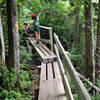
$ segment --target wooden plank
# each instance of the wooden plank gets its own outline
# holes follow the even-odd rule
[[[41,46],[51,55],[50,58],[51,59],[57,58],[56,57],[56,56],[51,50],[50,52],[50,48],[49,50],[45,45],[42,44]]]
[[[59,40],[57,35],[55,34],[54,33],[54,37],[57,44],[61,50],[61,51],[63,54],[63,56],[65,60],[64,62],[66,67],[66,71],[67,69],[69,73],[72,81],[75,86],[80,100],[91,100],[91,98],[88,93],[82,82],[79,77],[77,73],[70,60],[68,56],[67,56],[65,51]]]
[[[51,53],[51,50],[49,53],[46,49],[44,49],[48,47],[44,46],[45,45],[41,43],[39,48],[42,49],[40,50],[44,52],[46,56],[47,62],[53,62],[54,59],[56,59],[56,57],[54,53]]]
[[[48,100],[58,100],[57,94],[56,93],[54,89],[54,85],[53,76],[52,63],[49,63],[47,64],[48,68],[48,86],[49,90],[48,93],[49,91],[49,96]]]
[[[48,60],[52,60],[56,58],[56,55],[47,48],[44,44],[40,43],[40,44],[39,48],[45,53],[46,57]]]
[[[41,68],[41,72],[40,81],[39,94],[38,100],[48,100],[48,95],[49,97],[48,90],[48,81],[46,79],[46,64],[43,64]]]
[[[56,55],[49,49],[44,45],[42,45],[43,47],[44,48],[52,55],[56,57]]]
[[[47,58],[46,57],[38,47],[35,43],[35,40],[33,38],[29,38],[30,41],[33,46],[42,58],[43,60]]]
[[[55,79],[60,80],[62,83],[62,80],[60,72],[58,65],[58,62],[53,62],[55,74]],[[62,85],[63,88],[61,89],[65,88],[63,86],[63,82]],[[63,91],[65,94],[64,90]]]
[[[46,59],[50,59],[50,55],[43,47],[41,43],[39,46],[38,44],[39,49],[41,49],[41,51],[45,54],[46,58]]]
[[[56,93],[59,99],[60,100],[67,100],[65,93],[63,84],[61,76],[60,71],[58,67],[58,63],[56,62],[53,63],[55,75],[54,84]]]
[[[52,67],[52,63],[47,63],[48,71],[48,80],[53,80],[53,72]]]
[[[40,42],[37,46],[40,50],[45,56],[46,58],[46,53],[42,47],[41,48]]]
[[[43,80],[45,81],[46,79],[46,63],[42,63],[41,72],[40,80],[44,81]]]

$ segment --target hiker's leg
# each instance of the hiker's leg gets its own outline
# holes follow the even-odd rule
[[[35,32],[36,38],[36,40],[39,40],[39,32]]]
[[[39,34],[39,41],[41,37],[40,36],[40,32],[38,32]]]

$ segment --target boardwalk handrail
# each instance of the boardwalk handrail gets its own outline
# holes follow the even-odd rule
[[[42,26],[41,25],[38,27],[43,28],[49,30],[49,34],[50,40],[51,50],[53,53],[53,36],[52,31],[52,27]],[[49,42],[48,40],[45,41]]]
[[[39,27],[41,28],[48,29],[52,29],[52,27],[49,27],[40,25]]]
[[[65,51],[59,40],[57,35],[54,33],[54,37],[56,44],[55,46],[54,44],[56,54],[57,54],[58,61],[60,66],[61,71],[64,76],[62,77],[65,77],[65,73],[66,74],[64,70],[63,65],[60,59],[59,53],[60,53],[64,56],[62,56],[64,59],[65,70],[67,70],[73,84],[73,86],[74,84],[76,88],[75,88],[77,92],[79,99],[80,100],[91,100],[91,99],[87,91],[79,77],[78,74],[75,69],[74,66],[73,66],[71,61]],[[71,95],[70,93],[70,96],[68,92],[68,97],[72,96]],[[70,85],[64,84],[68,87]],[[68,98],[70,99],[68,100],[74,100],[72,99]],[[66,76],[67,78],[67,75]]]
[[[68,82],[68,80],[66,76],[65,71],[63,67],[63,65],[60,59],[59,53],[56,45],[54,44],[55,51],[57,56],[60,67],[60,71],[63,79],[64,81],[64,82],[66,93],[67,98],[68,96],[68,100],[74,100],[71,90],[70,85]]]

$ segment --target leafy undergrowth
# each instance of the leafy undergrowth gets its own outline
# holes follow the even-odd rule
[[[93,90],[88,83],[83,81],[83,83],[89,94],[91,98],[91,100],[100,100],[100,93],[95,92],[97,91],[91,91]],[[76,100],[80,100],[80,99],[76,90],[76,86],[74,84],[71,84],[71,90],[73,94],[74,99]],[[70,82],[72,83],[72,81]]]
[[[0,83],[0,100],[33,100],[31,99],[35,98],[35,87],[38,86],[39,80],[38,82],[39,78],[38,79],[39,75],[39,74],[36,73],[35,75],[34,75],[33,74],[35,73],[30,73],[34,76],[29,77],[31,76],[29,75],[31,74],[27,72],[28,71],[20,70],[19,77],[16,84],[14,85],[13,86],[14,76],[15,75],[12,70],[12,72],[7,72],[6,75],[2,75],[4,74],[0,73],[0,79],[1,80]]]
[[[30,54],[29,55],[25,48],[24,49],[21,54],[21,61],[19,74],[17,78],[17,79],[16,78],[16,76],[13,70],[9,71],[4,74],[2,69],[0,67],[0,100],[36,100],[36,95],[34,94],[36,94],[35,90],[38,89],[39,81],[39,70],[35,67],[34,66],[31,62],[33,62],[31,58],[32,58]],[[16,84],[15,81],[15,79],[16,81],[17,80]]]
[[[78,72],[84,76],[85,76],[86,72],[86,67],[84,67],[85,63],[85,58],[84,54],[80,54],[78,49],[76,48],[72,49],[70,52],[71,56],[71,60],[77,72]],[[90,96],[92,100],[100,100],[100,93],[95,92],[95,93],[92,92],[92,88],[93,89],[88,83],[84,81],[84,78],[83,81],[82,81]],[[73,85],[71,86],[73,94],[73,95],[75,99],[75,100],[79,100],[77,93],[75,90],[75,86]],[[100,82],[96,81],[95,85],[99,88],[100,88],[100,83]],[[88,79],[90,82],[89,78]],[[99,84],[97,84],[98,82]]]
[[[14,84],[14,77],[15,75],[13,71],[11,72],[7,72],[6,75],[4,75],[0,77],[1,83],[0,90],[1,88],[0,99],[5,100],[30,100],[27,98],[33,98],[29,96],[31,96],[29,92],[28,91],[29,85],[31,82],[29,79],[29,74],[26,72],[28,71],[20,70],[19,75],[19,77],[16,84]]]

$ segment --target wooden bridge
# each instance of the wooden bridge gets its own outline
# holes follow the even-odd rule
[[[35,44],[35,39],[31,37],[29,37],[29,40],[33,46],[39,54],[43,61],[42,60],[41,69],[40,82],[39,91],[38,100],[75,100],[75,99],[72,92],[73,88],[71,87],[74,87],[75,94],[76,92],[78,96],[78,100],[91,100],[91,99],[87,91],[79,77],[78,74],[75,69],[71,62],[69,53],[65,51],[59,40],[58,36],[54,33],[54,36],[55,44],[53,44],[53,39],[52,28],[48,27],[40,26],[40,28],[48,29],[49,31],[50,40],[42,39],[51,45],[51,50],[44,45],[43,43]]]

